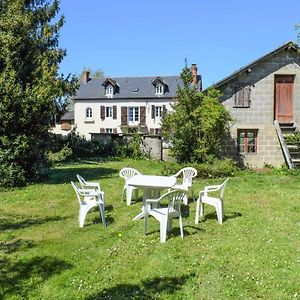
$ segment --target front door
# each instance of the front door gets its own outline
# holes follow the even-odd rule
[[[294,86],[294,76],[292,75],[279,75],[275,76],[275,120],[276,120],[280,123],[292,123],[293,121],[293,113],[292,102]]]

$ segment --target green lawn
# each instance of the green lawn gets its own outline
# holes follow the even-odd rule
[[[257,174],[248,172],[230,179],[225,192],[225,222],[219,226],[213,208],[206,207],[206,218],[197,225],[194,224],[196,203],[191,200],[190,205],[184,208],[184,240],[180,236],[178,222],[174,220],[174,229],[164,245],[159,242],[159,223],[151,218],[149,222],[149,235],[143,236],[143,219],[132,223],[132,218],[140,212],[141,202],[134,202],[129,208],[120,199],[124,181],[117,174],[122,167],[131,166],[146,174],[161,174],[163,163],[149,161],[127,161],[75,164],[54,169],[46,184],[33,185],[23,188],[0,191],[1,200],[0,213],[0,299],[258,299],[300,299],[300,178],[295,176],[279,175],[272,173]],[[89,213],[84,228],[80,229],[77,222],[78,204],[69,181],[75,179],[77,172],[89,180],[99,181],[106,194],[106,216],[109,227],[103,228],[96,210]],[[193,181],[196,193],[207,184],[219,183],[224,179],[200,180]]]

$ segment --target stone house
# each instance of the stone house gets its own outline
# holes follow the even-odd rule
[[[90,79],[89,72],[85,71],[79,88],[77,94],[74,98],[75,122],[76,129],[79,134],[89,139],[100,134],[105,139],[104,135],[118,134],[119,135],[130,133],[135,131],[141,133],[149,135],[159,135],[161,130],[161,120],[164,112],[172,110],[170,105],[174,100],[178,86],[183,83],[179,76],[128,77],[110,78]],[[194,63],[191,67],[193,75],[193,83],[198,85],[201,90],[201,76],[197,74],[197,67]]]
[[[227,108],[234,120],[234,122],[230,129],[230,136],[226,138],[226,144],[224,147],[224,154],[232,157],[247,166],[256,167],[263,167],[266,163],[275,166],[281,166],[288,160],[284,154],[284,146],[279,139],[279,135],[285,127],[291,130],[297,130],[297,124],[300,124],[300,59],[298,46],[291,42],[289,42],[267,54],[235,72],[229,76],[213,85],[222,92],[222,104]],[[276,130],[276,125],[278,123],[273,121],[278,121],[280,128]]]

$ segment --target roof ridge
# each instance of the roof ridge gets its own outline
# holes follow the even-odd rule
[[[294,42],[292,41],[288,41],[280,46],[264,55],[261,56],[250,63],[245,65],[233,72],[229,75],[213,84],[207,88],[206,89],[206,90],[211,87],[218,87],[224,84],[228,81],[242,72],[247,69],[250,68],[259,62],[284,49],[287,47],[291,46],[295,48],[295,50],[300,50],[299,46]]]
[[[114,79],[121,79],[136,78],[140,78],[138,79],[145,78],[152,78],[163,77],[161,78],[166,77],[176,77],[180,78],[180,75],[155,75],[151,76],[106,76],[99,78],[94,78],[96,79],[90,78],[92,80],[106,80],[107,78]]]

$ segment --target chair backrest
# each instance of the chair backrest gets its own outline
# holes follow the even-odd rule
[[[82,189],[89,188],[93,187],[91,188],[98,190],[102,191],[101,190],[100,184],[99,182],[95,183],[97,182],[88,182],[80,175],[78,174],[76,175]]]
[[[184,200],[186,196],[186,192],[185,191],[177,190],[172,190],[162,195],[159,199],[159,201],[161,201],[165,199],[168,199],[168,211],[172,210],[176,210],[180,212],[180,207],[183,202],[184,204]]]
[[[72,181],[71,180],[71,184],[73,188],[74,189],[78,200],[80,205],[83,203],[84,203],[84,201],[82,195],[80,194],[80,190],[77,184]]]
[[[119,173],[120,177],[124,178],[126,182],[129,178],[130,178],[134,176],[135,175],[140,175],[141,173],[136,170],[132,168],[127,167],[122,169],[121,169]]]
[[[230,179],[228,178],[221,184],[220,191],[220,199],[223,200],[224,193],[227,181]]]
[[[182,169],[176,174],[176,177],[180,176],[182,173],[183,179],[183,180],[182,184],[188,186],[189,188],[192,184],[192,178],[196,177],[197,175],[197,170],[195,168],[191,167],[186,167]]]
[[[87,184],[84,178],[78,174],[76,175],[79,182],[82,187],[82,188],[87,185]]]

